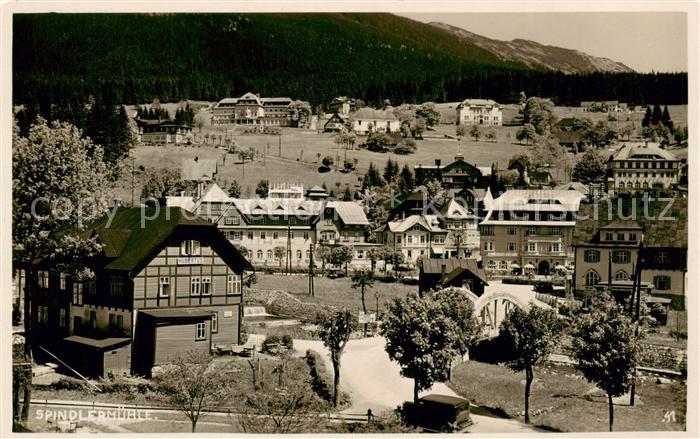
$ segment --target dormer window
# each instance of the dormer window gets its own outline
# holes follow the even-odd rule
[[[199,241],[193,240],[182,241],[180,248],[180,254],[184,256],[196,256],[201,255],[200,245]]]

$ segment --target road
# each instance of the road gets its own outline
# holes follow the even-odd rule
[[[349,341],[341,359],[341,373],[340,386],[341,390],[350,394],[353,405],[342,412],[347,413],[366,413],[368,408],[378,415],[395,408],[413,397],[413,380],[400,376],[400,367],[390,360],[384,349],[384,340],[381,336]],[[475,423],[468,432],[487,433],[531,433],[537,430],[515,420],[479,415],[471,415]],[[294,348],[301,356],[308,349],[318,352],[326,363],[328,370],[333,371],[329,356],[321,341],[303,340],[294,340]],[[457,396],[445,383],[436,383],[431,390],[419,394],[433,393]]]

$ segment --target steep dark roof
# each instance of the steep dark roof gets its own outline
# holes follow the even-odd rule
[[[67,337],[63,341],[67,341],[96,348],[100,350],[104,349],[113,348],[120,346],[129,344],[132,341],[131,338],[123,338],[113,337],[100,339],[96,339],[75,335]]]
[[[687,199],[681,198],[648,202],[647,214],[645,214],[643,199],[639,198],[632,199],[614,199],[609,201],[602,201],[596,204],[581,204],[578,214],[573,236],[572,245],[580,245],[599,242],[599,230],[611,224],[625,225],[629,227],[630,220],[621,220],[631,216],[633,205],[636,210],[636,222],[642,229],[644,233],[644,246],[649,247],[662,247],[687,248],[688,244],[688,218]],[[671,219],[659,219],[663,213],[663,218],[673,218]],[[673,204],[668,208],[669,203]]]
[[[448,259],[432,258],[425,256],[420,259],[419,263],[421,264],[423,273],[430,274],[438,274],[442,273],[442,265],[445,265],[445,273],[446,277],[456,270],[457,271],[452,278],[459,274],[464,270],[468,270],[485,283],[488,284],[484,270],[478,267],[476,259],[462,259],[450,258]]]
[[[104,268],[108,269],[132,272],[145,265],[162,249],[171,235],[177,230],[186,230],[198,237],[205,238],[227,263],[248,270],[252,268],[248,262],[219,231],[215,225],[198,216],[177,207],[161,208],[131,208],[119,207],[116,211],[104,216],[87,228],[83,236],[97,236],[98,241],[103,245],[103,252],[106,259]]]

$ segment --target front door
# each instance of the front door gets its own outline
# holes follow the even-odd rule
[[[549,275],[550,269],[550,265],[548,261],[544,260],[539,262],[538,267],[538,274],[541,275]]]

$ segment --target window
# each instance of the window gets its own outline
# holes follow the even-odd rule
[[[410,250],[407,251],[407,256],[409,259],[412,258],[412,251]]]
[[[537,243],[532,242],[528,242],[527,245],[527,252],[537,252]]]
[[[491,241],[487,241],[485,242],[484,243],[484,251],[493,251],[494,247],[494,243]]]
[[[584,261],[588,263],[595,263],[600,262],[600,252],[597,250],[585,250],[584,253]]]
[[[592,270],[587,273],[585,277],[585,285],[588,286],[594,286],[599,283],[600,279],[600,277],[596,271]]]
[[[613,233],[611,232],[606,232],[605,235],[605,240],[608,241],[612,241],[613,239]]]
[[[533,236],[537,234],[537,231],[536,227],[528,227],[526,232],[527,236]]]
[[[217,333],[218,331],[218,312],[213,312],[212,315],[211,325],[211,329],[212,333]]]
[[[654,285],[657,290],[670,290],[671,288],[671,278],[668,276],[664,275],[660,275],[658,276],[654,276],[653,281],[654,281]]]
[[[620,270],[614,275],[614,279],[617,280],[629,280],[629,275],[624,270]]]
[[[227,277],[227,294],[241,294],[241,277],[235,274],[229,274]]]
[[[550,252],[556,253],[560,253],[562,250],[562,248],[561,243],[552,243],[550,246]]]
[[[550,227],[550,235],[555,236],[559,236],[561,235],[561,231],[559,227]]]
[[[492,270],[496,269],[496,262],[492,260],[489,260],[487,263],[487,268]]]
[[[490,236],[494,236],[495,232],[494,230],[494,226],[483,226],[481,230],[481,234],[483,235]]]
[[[180,255],[191,256],[195,256],[201,254],[199,241],[193,240],[186,240],[181,243],[180,250]]]
[[[628,238],[629,241],[635,241],[637,240],[636,233],[629,233]]]
[[[72,301],[73,305],[82,306],[83,304],[83,289],[84,285],[83,282],[75,281],[74,280],[73,287],[73,299]]]
[[[198,277],[192,277],[191,280],[191,296],[200,296],[201,278],[197,276]]]
[[[257,253],[257,259],[261,260],[262,258],[263,260],[263,252],[262,250],[258,250]]]
[[[422,235],[420,237],[420,244],[425,244],[425,237],[426,236]]]
[[[203,276],[201,279],[201,293],[203,296],[206,295],[211,295],[211,277],[209,276]]]
[[[273,259],[273,254],[272,250],[268,250],[267,253],[267,259]]]
[[[656,259],[657,263],[664,264],[668,263],[669,258],[668,257],[668,253],[665,251],[659,251],[656,256]]]
[[[278,232],[273,232],[273,239],[275,239],[275,240],[279,238]]]
[[[226,217],[225,220],[225,224],[228,225],[239,225],[240,223],[240,218],[238,217]]]
[[[303,232],[303,238],[304,240],[308,240],[309,238],[309,232]]]
[[[508,262],[506,261],[500,261],[499,264],[499,269],[503,270],[507,270],[508,268]]]
[[[45,306],[39,306],[37,307],[38,317],[38,322],[44,325],[48,323],[48,308]]]
[[[507,227],[507,235],[517,235],[517,228],[515,227]]]
[[[222,231],[223,234],[226,239],[229,240],[231,239],[231,233],[232,232],[226,230]]]
[[[159,280],[159,297],[168,297],[170,293],[170,278],[168,277],[160,277]]]
[[[400,244],[402,239],[401,235],[397,235],[396,238],[396,243]]]
[[[302,251],[297,249],[296,254],[297,259],[302,259]]]
[[[260,232],[260,238],[261,240],[265,240],[266,238],[266,233],[264,232]]]
[[[517,250],[517,244],[514,242],[508,242],[507,245],[507,251],[512,252],[518,251]]]
[[[242,240],[243,234],[243,232],[241,231],[233,231],[232,234],[233,240],[239,241]]]
[[[119,297],[123,296],[124,292],[124,279],[120,277],[116,276],[110,276],[109,291],[111,297]]]
[[[206,324],[205,322],[201,322],[196,324],[196,328],[195,341],[205,340],[206,338]]]
[[[49,275],[48,271],[44,270],[40,270],[37,274],[38,278],[38,283],[40,288],[49,288]]]
[[[59,273],[59,288],[61,291],[65,291],[66,289],[66,278],[68,276],[64,273]]]
[[[617,240],[619,241],[623,241],[625,240],[625,236],[624,233],[617,233]]]
[[[612,258],[614,263],[619,263],[617,264],[625,263],[629,263],[630,259],[630,255],[629,251],[619,250],[615,250],[617,251],[613,251]]]
[[[254,234],[252,231],[251,232],[247,232],[247,239],[249,240],[253,240]]]
[[[124,325],[123,319],[123,315],[117,315],[116,318],[116,328],[120,333],[123,331]]]

